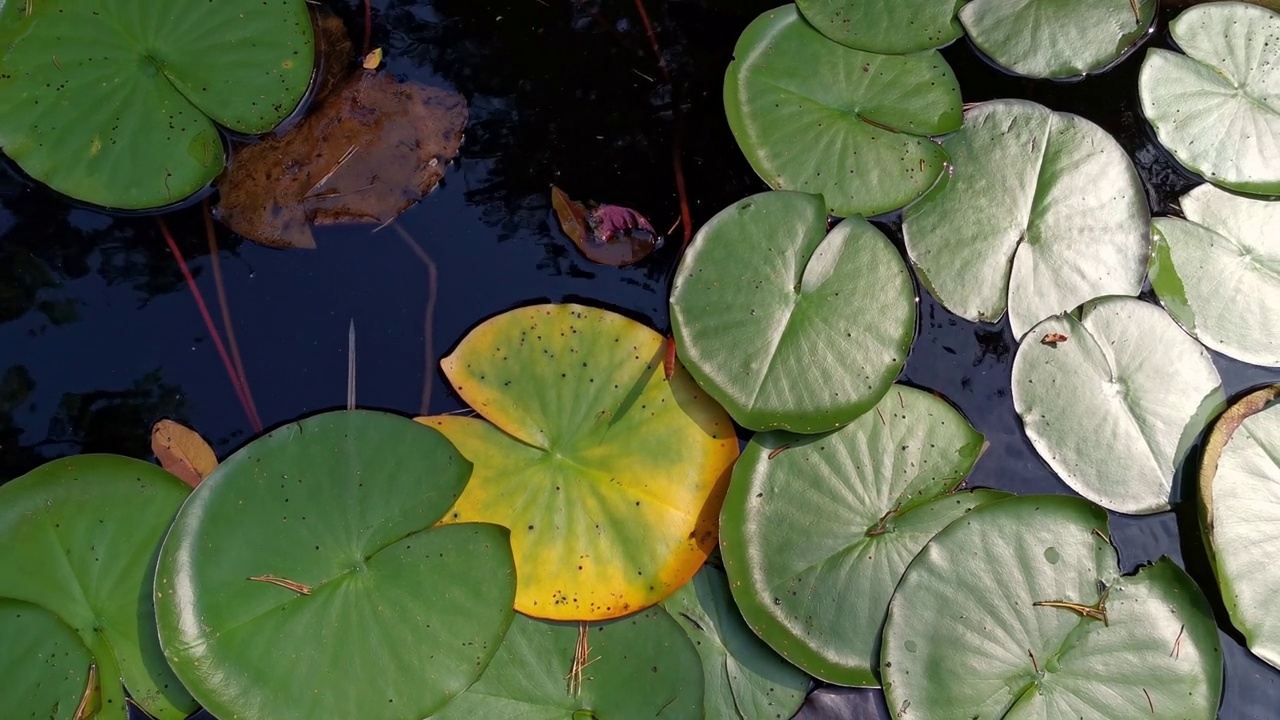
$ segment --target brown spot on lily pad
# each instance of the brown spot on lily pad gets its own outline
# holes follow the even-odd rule
[[[357,72],[290,132],[239,149],[217,184],[221,199],[215,214],[234,231],[263,245],[291,248],[315,248],[310,225],[357,223],[386,224],[439,184],[447,165],[458,153],[468,115],[466,101],[454,92],[410,82],[400,83],[387,73]]]

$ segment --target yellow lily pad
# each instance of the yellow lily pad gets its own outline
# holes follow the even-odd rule
[[[739,447],[730,418],[678,364],[669,381],[664,372],[665,340],[656,331],[609,311],[574,305],[539,305],[509,311],[477,326],[441,364],[453,387],[482,417],[435,416],[417,419],[443,432],[474,466],[472,478],[442,523],[487,522],[509,527],[517,572],[516,610],[532,616],[560,620],[600,620],[630,614],[661,601],[690,579],[717,544],[719,510]]]

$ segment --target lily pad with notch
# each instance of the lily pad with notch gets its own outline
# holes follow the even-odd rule
[[[32,177],[75,199],[113,208],[142,209],[177,203],[206,186],[223,169],[225,158],[219,125],[237,133],[261,134],[270,130],[292,113],[310,84],[314,62],[314,32],[307,4],[301,0],[227,0],[190,4],[177,13],[158,0],[123,0],[106,4],[84,0],[24,0],[0,5],[0,148]]]
[[[966,112],[965,126],[942,144],[953,160],[954,171],[904,213],[903,231],[906,248],[922,279],[937,299],[951,311],[973,321],[996,322],[1007,310],[1013,334],[1019,339],[1038,321],[1104,295],[1137,295],[1143,286],[1150,246],[1149,211],[1139,175],[1122,147],[1100,127],[1076,115],[1054,112],[1030,101],[999,100],[979,104]]]
[[[821,197],[798,192],[767,192],[744,199],[714,216],[693,239],[678,269],[671,294],[672,325],[679,354],[697,380],[742,425],[753,430],[785,429],[804,433],[823,432],[845,425],[879,402],[903,367],[915,331],[916,303],[914,285],[900,255],[880,231],[860,217],[847,218],[828,233],[826,211]]]
[[[1280,384],[1254,391],[1230,407],[1216,423],[1205,446],[1200,478],[1200,510],[1204,536],[1224,602],[1233,624],[1242,632],[1252,653],[1280,669],[1280,620],[1274,612],[1276,598],[1280,592],[1280,576],[1274,561],[1280,551]]]
[[[470,484],[446,517],[444,523],[492,522],[510,529],[519,581],[514,607],[524,614],[558,620],[601,620],[630,614],[661,601],[690,579],[715,547],[720,506],[739,447],[731,420],[677,362],[669,380],[664,373],[665,338],[642,324],[605,310],[569,304],[546,304],[510,310],[475,327],[440,365],[453,388],[481,417],[439,416],[418,418],[446,435],[475,466]]]
[[[1186,333],[1159,307],[1133,298],[1107,297],[1085,304],[1076,316],[1066,314],[1047,319],[1034,327],[1018,350],[1012,368],[1012,397],[1029,441],[1049,467],[1075,491],[1109,509],[1130,514],[1147,514],[1169,509],[1180,490],[1176,480],[1192,444],[1226,402],[1218,373],[1206,350]]]
[[[724,103],[729,126],[752,167],[771,188],[822,194],[828,213],[839,216],[873,215],[899,209],[928,190],[941,174],[948,155],[929,138],[956,130],[962,125],[960,88],[952,70],[937,51],[900,55],[881,55],[848,48],[825,37],[806,22],[793,4],[766,12],[749,25],[739,38],[724,83]]]
[[[0,633],[5,647],[0,665],[0,705],[10,717],[43,717],[72,718],[78,706],[97,703],[99,720],[125,720],[129,701],[159,720],[182,720],[198,707],[166,664],[156,633],[156,621],[150,598],[156,555],[167,530],[190,489],[176,477],[152,464],[112,455],[83,455],[52,461],[0,487]]]
[[[1155,21],[1157,0],[972,0],[959,9],[959,18],[973,44],[1000,66],[1016,74],[1036,78],[1065,79],[1105,70],[1129,53],[1148,34]]]
[[[886,699],[893,716],[1026,719],[1084,717],[1212,720],[1216,715],[1223,684],[1223,658],[1217,628],[1207,600],[1187,573],[1166,557],[1127,576],[1120,574],[1115,549],[1110,545],[1106,512],[1080,498],[1064,496],[1021,496],[998,501],[976,509],[938,533],[909,565],[890,603],[884,631],[882,666]]]
[[[1149,50],[1138,79],[1142,111],[1153,127],[1160,142],[1183,165],[1210,182],[1236,191],[1264,195],[1280,195],[1280,13],[1252,4],[1236,2],[1214,2],[1187,9],[1170,23],[1170,34],[1186,55],[1157,48]]]
[[[1153,219],[1154,250],[1149,273],[1151,284],[1163,305],[1185,330],[1210,348],[1243,361],[1263,366],[1280,367],[1280,337],[1275,330],[1280,327],[1280,202],[1242,197],[1205,183],[1182,196],[1180,206],[1186,219],[1160,218]]]
[[[474,685],[434,716],[431,720],[471,720],[479,718],[524,718],[542,720],[591,720],[599,718],[632,718],[657,717],[674,720],[703,720],[703,683],[697,653],[676,622],[658,606],[627,617],[602,622],[570,623],[543,620],[517,615],[490,666]]]
[[[736,607],[724,571],[707,564],[693,579],[661,603],[682,627],[701,657],[705,686],[705,708],[707,720],[754,720],[758,718],[791,718],[804,702],[810,683],[806,674],[779,656],[751,630]]]
[[[184,504],[161,551],[155,582],[156,613],[166,658],[183,683],[210,713],[220,718],[362,717],[372,720],[418,720],[433,713],[472,684],[490,662],[511,622],[516,575],[505,529],[485,524],[434,527],[466,485],[471,466],[441,434],[402,417],[371,411],[337,411],[291,423],[253,441],[221,463]]]
[[[721,550],[735,600],[749,626],[785,658],[819,679],[840,685],[870,687],[878,686],[880,632],[891,596],[909,562],[935,533],[976,507],[1006,497],[1005,493],[987,490],[956,492],[983,449],[984,440],[950,404],[924,391],[895,385],[875,409],[835,432],[810,437],[778,432],[754,436],[736,467],[722,515]]]
[[[807,21],[829,38],[848,47],[873,53],[904,54],[940,47],[962,36],[963,29],[956,18],[956,12],[965,0],[796,0],[797,7]]]

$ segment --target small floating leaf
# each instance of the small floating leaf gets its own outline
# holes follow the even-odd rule
[[[196,432],[174,421],[166,419],[158,422],[152,427],[151,448],[162,466],[192,487],[198,486],[217,466],[217,458],[209,444]]]
[[[632,209],[614,205],[594,204],[589,206],[574,201],[554,184],[551,189],[552,203],[562,229],[579,249],[593,262],[614,266],[625,266],[638,262],[663,245],[663,239],[644,216]]]
[[[1280,550],[1280,401],[1280,384],[1251,393],[1228,409],[1217,422],[1207,442],[1200,477],[1200,495],[1204,534],[1224,601],[1233,624],[1244,634],[1251,652],[1280,669],[1280,619],[1274,611],[1276,599],[1280,594],[1280,572],[1274,562]]]
[[[1107,541],[1107,513],[1078,497],[1021,495],[979,507],[937,534],[908,567],[890,602],[881,656],[886,698],[893,717],[948,718],[1150,718],[1158,720],[1210,720],[1216,716],[1223,680],[1222,652],[1211,608],[1194,581],[1167,557],[1128,576],[1120,575],[1115,551]]]
[[[1280,366],[1280,242],[1280,202],[1243,198],[1205,183],[1183,196],[1180,205],[1186,219],[1156,218],[1153,222],[1155,246],[1149,273],[1152,286],[1167,310],[1186,330],[1210,348],[1246,362],[1273,367]]]
[[[1033,337],[1058,332],[1071,340],[1056,346],[1026,342],[1019,347],[1012,369],[1012,399],[1030,441],[1042,458],[1072,489],[1107,508],[1125,513],[1142,514],[1167,510],[1178,492],[1174,478],[1195,439],[1225,402],[1218,374],[1205,349],[1184,333],[1159,307],[1136,299],[1108,297],[1084,305],[1078,319],[1068,314],[1046,319],[1032,330]]]
[[[1138,79],[1142,111],[1153,126],[1160,141],[1183,165],[1212,183],[1243,192],[1267,195],[1280,195],[1280,14],[1259,6],[1236,2],[1215,2],[1187,9],[1170,24],[1171,35],[1186,55],[1155,48],[1149,50]]]

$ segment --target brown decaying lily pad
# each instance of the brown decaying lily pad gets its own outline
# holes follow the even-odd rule
[[[390,74],[361,71],[350,78],[301,122],[281,137],[271,137],[238,150],[217,184],[221,199],[215,215],[235,232],[267,246],[294,248],[315,248],[310,224],[371,223],[380,225],[390,221],[437,185],[460,146],[468,115],[466,101],[456,93],[411,82],[399,83]]]

